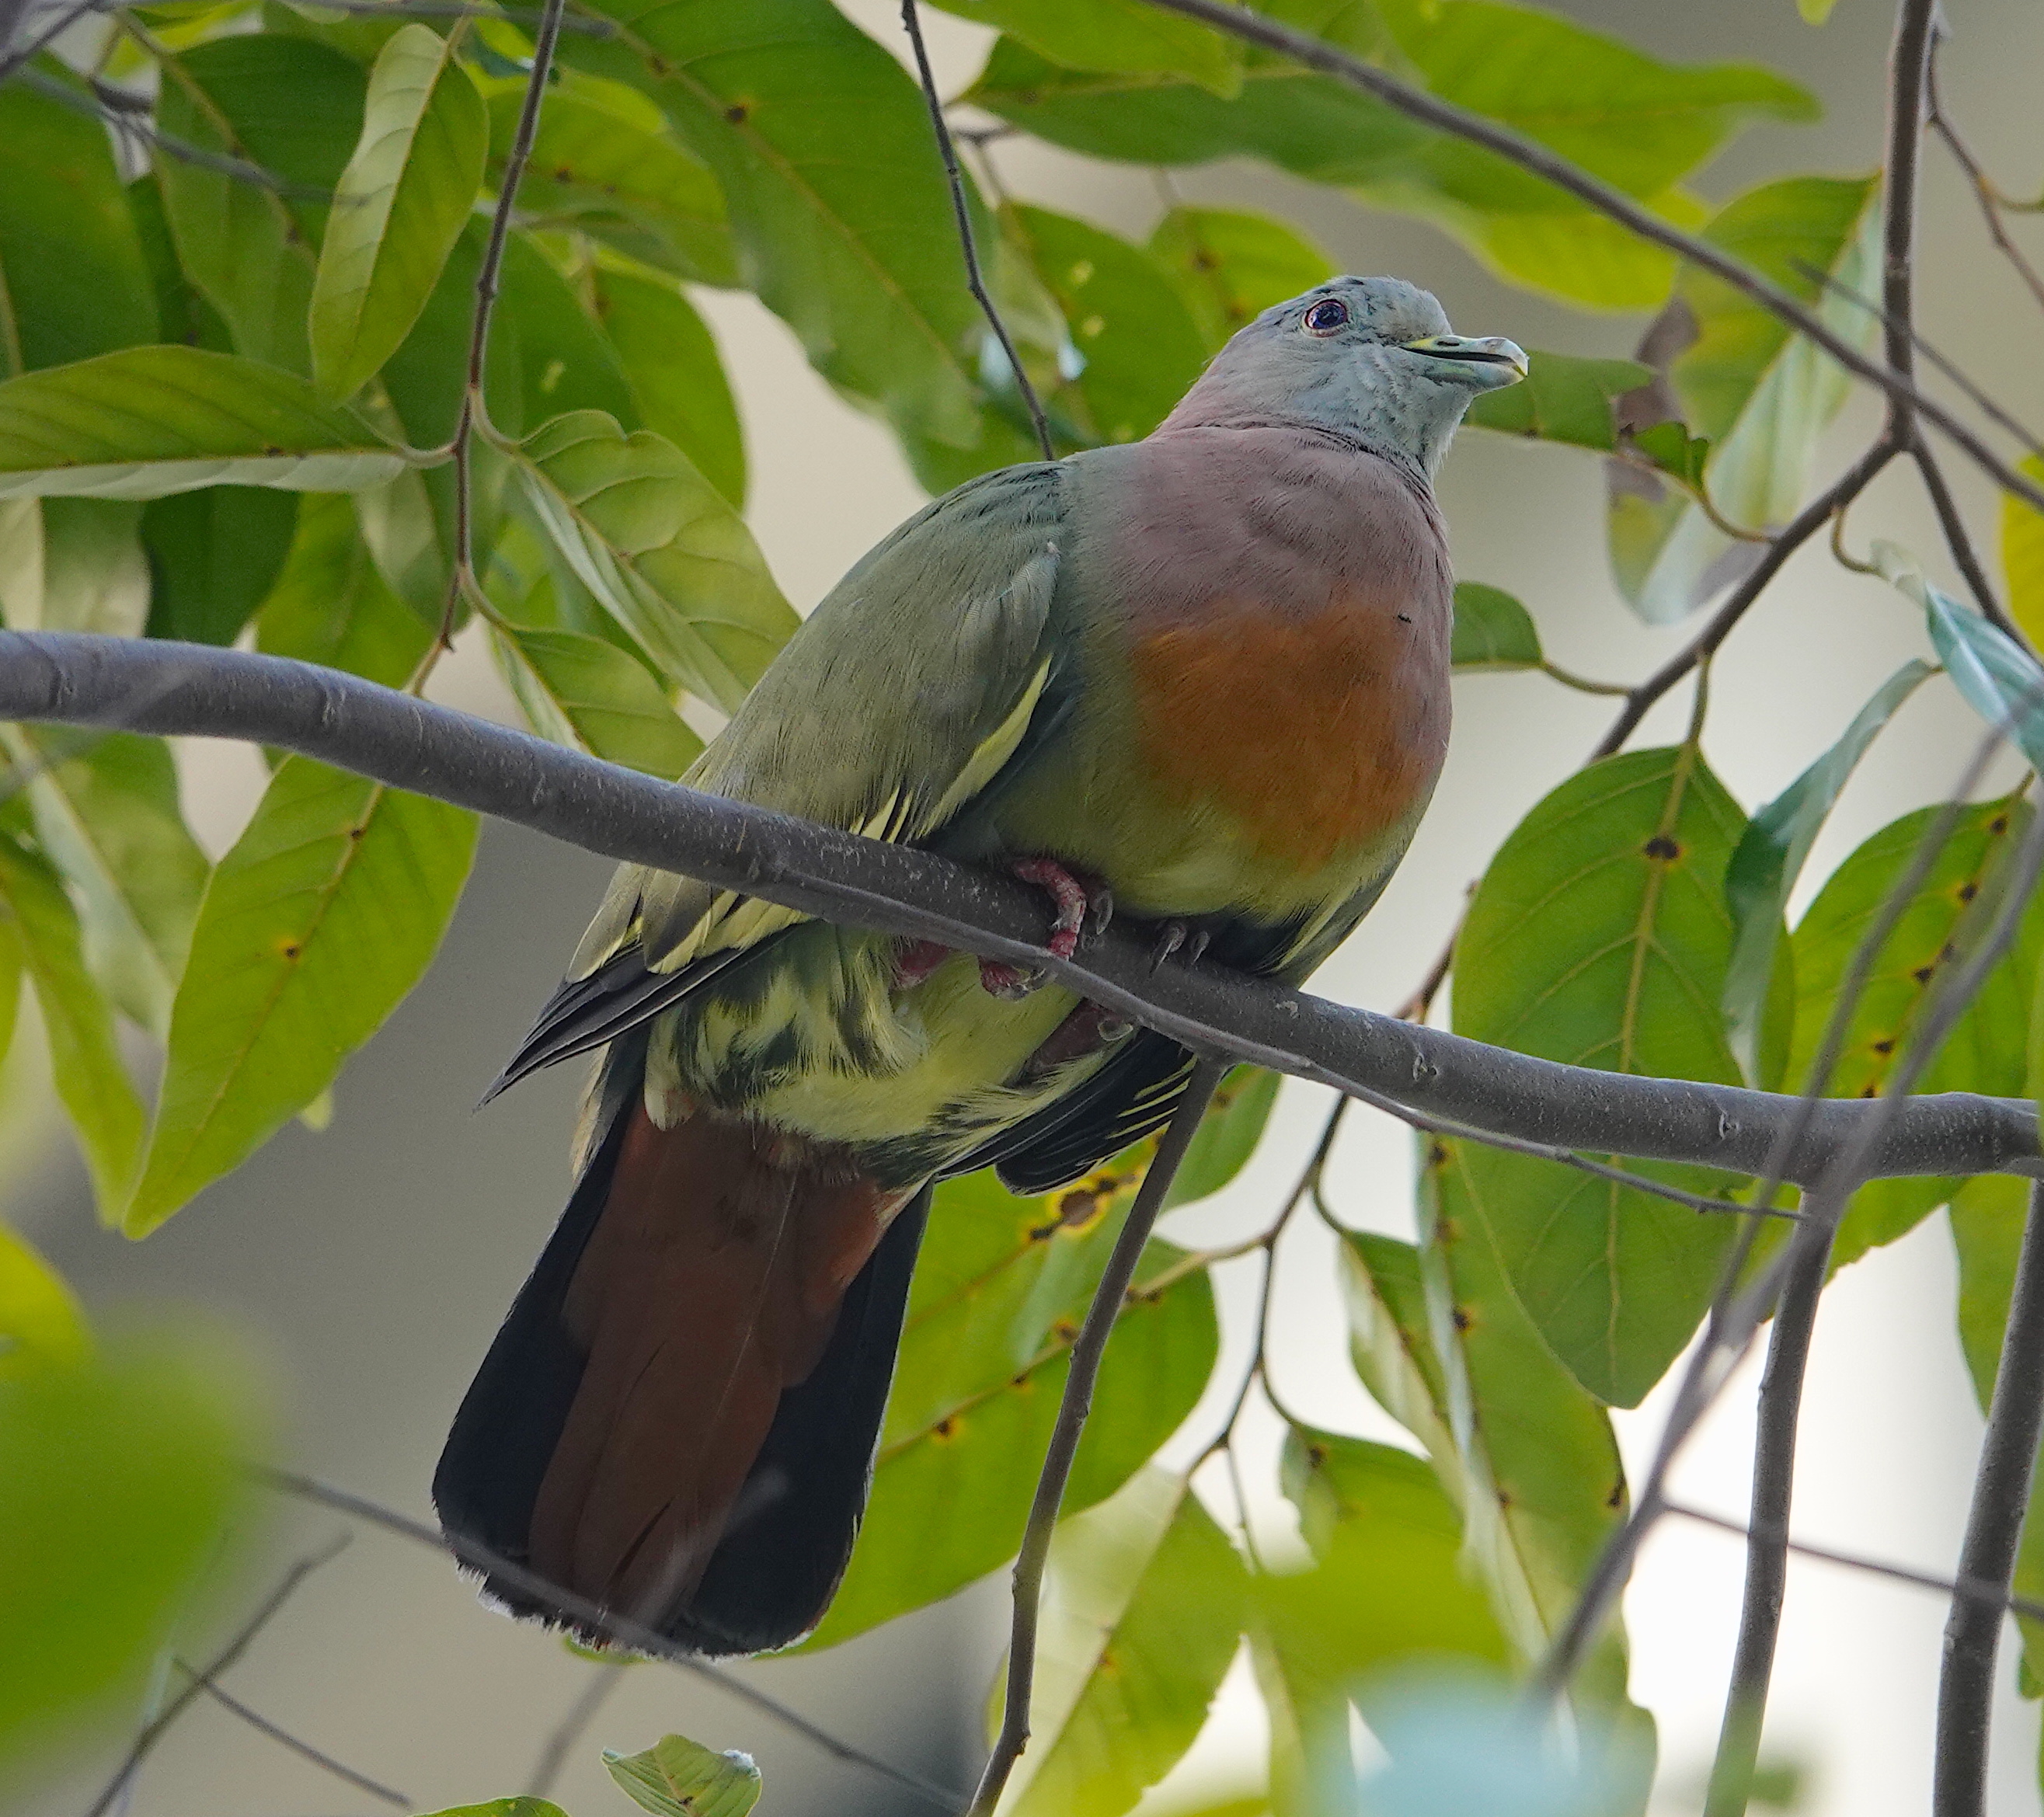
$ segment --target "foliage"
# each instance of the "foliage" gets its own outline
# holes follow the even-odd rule
[[[797,623],[742,515],[753,474],[734,392],[690,287],[746,290],[776,315],[840,396],[885,422],[932,491],[1038,452],[1017,376],[973,298],[924,96],[903,63],[826,0],[590,0],[573,10],[507,229],[488,344],[471,344],[535,51],[527,19],[175,0],[116,13],[94,75],[46,54],[0,88],[0,610],[8,626],[258,647],[398,686],[424,685],[448,630],[483,640],[538,736],[669,779],[701,754],[697,723],[736,708]],[[1343,1231],[1339,1258],[1355,1373],[1414,1450],[1286,1423],[1280,1477],[1307,1551],[1281,1567],[1212,1499],[1179,1431],[1216,1384],[1216,1254],[1152,1240],[1108,1354],[1054,1546],[1031,1751],[1002,1810],[1116,1817],[1181,1760],[1244,1649],[1270,1717],[1269,1807],[1284,1816],[1356,1808],[1352,1715],[1389,1750],[1370,1810],[1638,1811],[1651,1769],[1652,1721],[1628,1700],[1623,1629],[1598,1641],[1575,1681],[1572,1763],[1516,1724],[1500,1684],[1543,1657],[1629,1503],[1608,1409],[1638,1405],[1694,1335],[1738,1230],[1647,1189],[1735,1195],[1742,1180],[1612,1155],[1633,1184],[1447,1135],[1420,1144],[1414,1242]],[[1593,762],[1525,812],[1486,863],[1453,956],[1453,1024],[1461,1034],[1571,1064],[1711,1083],[1871,1096],[1896,1076],[1934,998],[1999,905],[2031,807],[2016,794],[1963,807],[1915,887],[1896,900],[1936,807],[1906,812],[1837,865],[1791,930],[1788,906],[1854,766],[1916,690],[1949,686],[2044,763],[2044,674],[2027,649],[1884,545],[1879,567],[1924,613],[1924,647],[1749,819],[1704,761],[1708,700],[1681,742]],[[1079,156],[1168,172],[1237,158],[1436,226],[1510,282],[1587,313],[1576,335],[1470,411],[1472,429],[1604,462],[1610,568],[1642,618],[1670,624],[1723,595],[1805,503],[1846,377],[1747,292],[1645,243],[1554,184],[1337,80],[1137,0],[932,0],[997,34],[953,113]],[[478,831],[468,813],[286,756],[239,839],[212,862],[187,831],[162,740],[4,729],[16,784],[0,806],[0,1054],[34,1026],[108,1224],[144,1236],[297,1117],[317,1122],[341,1068],[417,983],[459,903]],[[0,1230],[0,1601],[29,1639],[0,1670],[0,1746],[135,1681],[179,1616],[236,1496],[225,1461],[260,1432],[213,1351],[183,1339],[95,1343],[62,1282]],[[1047,1200],[1017,1200],[985,1174],[941,1188],[914,1287],[864,1529],[814,1650],[934,1604],[1014,1556],[1083,1315],[1152,1150],[1145,1143]],[[1803,89],[1755,66],[1677,66],[1539,8],[1490,0],[1267,0],[1261,10],[1543,145],[1759,271],[1857,342],[1877,333],[1881,174],[1788,176],[1706,205],[1702,173],[1749,123],[1812,118]],[[1231,333],[1331,271],[1298,221],[1167,198],[1144,239],[1006,193],[993,136],[966,156],[961,200],[988,282],[1060,453],[1148,435]],[[1838,1236],[1838,1266],[1952,1203],[1965,1354],[1984,1396],[2006,1316],[2019,1210],[2003,1182],[1908,1179],[1864,1187]],[[1920,1077],[1922,1089],[2034,1092],[2044,910],[2037,909]],[[608,1766],[646,1810],[741,1817],[761,1796],[751,1761],[673,1736]],[[1510,575],[1456,587],[1454,666],[1565,683]],[[1170,1193],[1173,1207],[1222,1192],[1262,1139],[1278,1079],[1245,1067],[1227,1081]],[[2015,627],[2044,635],[2044,517],[2008,501],[2002,574]],[[155,137],[117,145],[94,113],[114,90]],[[560,1817],[543,1799],[509,1797],[441,1817]],[[1857,987],[1854,955],[1888,908],[1900,912]],[[2030,1534],[2017,1588],[2044,1587],[2044,1541]],[[1647,312],[1636,344],[1598,312]]]

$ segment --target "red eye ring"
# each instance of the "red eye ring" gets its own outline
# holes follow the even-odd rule
[[[1347,305],[1338,298],[1330,297],[1320,299],[1308,308],[1303,318],[1303,324],[1308,332],[1319,335],[1331,335],[1347,325],[1350,317]]]

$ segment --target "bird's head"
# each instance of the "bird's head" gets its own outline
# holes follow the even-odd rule
[[[1166,423],[1166,428],[1285,421],[1304,422],[1350,436],[1432,474],[1469,403],[1477,393],[1515,383],[1527,375],[1527,355],[1509,339],[1456,336],[1441,305],[1430,293],[1394,278],[1343,275],[1266,310],[1233,336]]]

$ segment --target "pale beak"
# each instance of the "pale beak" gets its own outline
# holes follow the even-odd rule
[[[1513,341],[1501,336],[1473,338],[1445,335],[1423,338],[1402,344],[1404,349],[1439,359],[1466,363],[1475,367],[1496,369],[1485,371],[1479,380],[1473,371],[1469,376],[1486,389],[1512,384],[1526,378],[1528,370],[1527,355]]]

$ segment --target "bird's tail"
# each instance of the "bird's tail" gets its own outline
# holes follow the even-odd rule
[[[762,1651],[792,1643],[819,1620],[843,1573],[864,1504],[928,1194],[885,1188],[850,1167],[841,1152],[701,1110],[665,1131],[652,1124],[635,1089],[615,1103],[560,1223],[499,1332],[459,1412],[435,1476],[433,1495],[444,1529],[689,1650],[711,1655]],[[512,1608],[590,1632],[594,1625],[499,1577],[486,1587]]]

